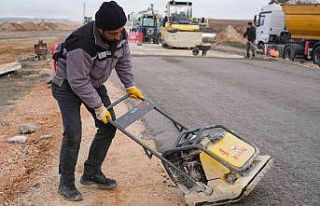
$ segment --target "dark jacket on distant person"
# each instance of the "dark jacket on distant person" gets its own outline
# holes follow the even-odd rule
[[[256,28],[253,26],[249,27],[251,26],[247,27],[246,31],[243,36],[245,39],[246,37],[248,41],[253,42],[256,40]]]

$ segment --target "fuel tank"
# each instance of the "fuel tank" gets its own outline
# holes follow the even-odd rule
[[[286,27],[287,29],[290,33],[292,38],[305,39],[320,40],[320,4],[303,4],[299,5],[299,4],[295,5],[291,4],[283,4],[281,5],[285,14],[286,20]]]

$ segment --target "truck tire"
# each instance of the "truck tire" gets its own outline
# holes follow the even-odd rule
[[[265,44],[263,42],[259,42],[257,46],[258,49],[260,54],[264,55],[265,53]]]
[[[285,48],[283,52],[283,59],[288,59],[286,60],[294,61],[295,57],[295,48],[292,46],[289,46],[285,47]]]
[[[169,48],[168,44],[164,42],[162,44],[163,49],[164,48]]]
[[[316,65],[320,66],[320,46],[317,46],[313,51],[312,59],[313,59],[314,64],[318,64]]]
[[[200,52],[200,49],[198,47],[194,47],[196,48],[193,48],[192,53],[194,56],[198,56]]]
[[[153,39],[153,43],[155,44],[159,44],[160,41],[158,35],[157,37]]]

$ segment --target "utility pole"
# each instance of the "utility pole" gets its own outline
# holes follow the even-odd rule
[[[86,24],[86,13],[85,15],[86,9],[86,5],[85,0],[84,0],[83,5],[83,23]]]
[[[153,6],[155,5],[151,4],[151,11],[153,16],[154,14],[154,10]]]
[[[131,12],[130,15],[131,29],[135,28],[134,27],[134,12]]]
[[[86,4],[85,0],[84,0],[83,5],[83,23],[84,25],[92,21],[92,17],[86,16]]]

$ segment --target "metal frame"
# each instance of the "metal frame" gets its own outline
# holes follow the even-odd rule
[[[254,144],[250,143],[243,137],[239,134],[234,131],[229,129],[222,125],[212,125],[214,126],[209,126],[201,128],[185,131],[179,136],[176,142],[176,148],[171,151],[177,150],[175,151],[181,150],[198,149],[204,152],[211,157],[217,160],[225,166],[229,168],[232,172],[241,172],[245,170],[249,167],[259,154],[259,150]],[[202,133],[207,130],[212,130],[214,129],[221,129],[228,132],[250,145],[255,149],[255,152],[242,168],[240,169],[237,168],[225,161],[218,156],[208,150],[200,144],[198,144],[203,138]],[[180,145],[184,142],[182,141],[186,141],[189,139],[183,139],[186,133],[191,133],[197,136],[196,137],[193,141],[195,142],[189,146],[182,146]]]
[[[195,150],[199,150],[205,153],[211,157],[217,160],[225,166],[230,169],[231,172],[235,172],[239,173],[247,169],[258,155],[259,151],[257,147],[247,141],[240,135],[222,125],[216,125],[190,130],[179,122],[171,117],[165,112],[161,110],[151,103],[144,98],[141,103],[132,109],[115,120],[110,122],[115,127],[126,135],[143,148],[146,154],[150,159],[155,156],[161,160],[165,167],[170,167],[172,168],[181,175],[188,180],[192,182],[193,185],[196,185],[198,190],[203,192],[207,195],[210,196],[213,192],[212,188],[201,182],[196,181],[195,179],[179,168],[164,156],[169,153],[182,151]],[[176,148],[174,149],[167,150],[161,153],[151,148],[146,145],[138,138],[126,130],[126,127],[133,123],[139,119],[152,110],[155,110],[168,119],[173,123],[176,128],[180,133],[175,144]],[[241,169],[239,169],[230,164],[211,152],[206,148],[199,143],[204,138],[202,135],[205,130],[221,129],[230,133],[249,144],[255,148],[255,153],[251,157],[245,164]],[[129,98],[129,95],[125,95],[107,107],[107,109],[111,109],[120,103]],[[181,145],[188,140],[188,134],[192,134],[197,136],[192,140],[192,143],[185,146]]]
[[[150,159],[154,156],[158,158],[164,163],[173,168],[184,177],[190,181],[196,186],[197,186],[199,190],[203,192],[207,195],[210,196],[213,192],[212,188],[208,186],[201,182],[198,182],[193,178],[179,168],[177,167],[171,162],[167,159],[162,156],[162,153],[160,153],[146,145],[139,139],[129,132],[121,125],[116,120],[112,121],[110,121],[110,123],[138,144],[143,148],[146,154]],[[152,105],[153,109],[157,111],[164,116],[171,120],[177,129],[181,132],[185,130],[187,130],[187,128],[171,117],[163,111],[156,107],[152,104],[146,100],[144,98],[143,102],[147,102],[150,105]],[[107,109],[110,109],[114,107],[123,101],[129,98],[129,95],[125,95],[107,107]],[[120,117],[118,119],[124,116],[124,115],[133,114],[133,111],[137,109],[137,107],[135,107],[135,108],[130,111],[129,111]],[[138,119],[142,118],[140,116]]]

